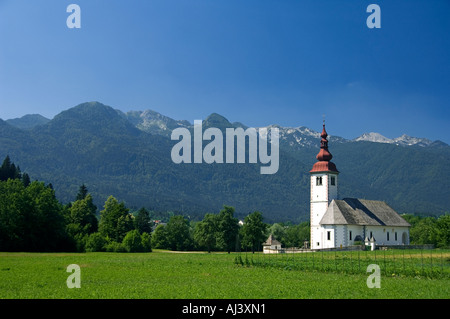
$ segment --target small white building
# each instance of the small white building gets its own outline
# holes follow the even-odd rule
[[[263,253],[278,253],[281,249],[281,243],[272,236],[274,235],[271,234],[263,245]]]
[[[311,176],[310,223],[310,241],[311,249],[337,248],[354,245],[355,241],[363,242],[365,238],[375,239],[377,245],[409,245],[409,232],[410,224],[406,221],[386,203],[381,201],[351,198],[338,199],[338,171],[335,164],[331,162],[332,156],[328,149],[327,134],[324,123],[321,138],[321,148],[317,156],[317,161],[310,172]]]

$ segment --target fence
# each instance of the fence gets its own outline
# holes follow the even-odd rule
[[[389,276],[423,276],[431,278],[450,278],[450,249],[426,249],[430,247],[424,247],[412,249],[406,247],[400,248],[400,246],[395,249],[386,248],[379,250],[370,251],[357,249],[349,250],[332,249],[322,250],[294,250],[284,249],[277,253],[270,254],[243,252],[236,256],[235,263],[245,266],[266,267],[280,268],[287,270],[306,270],[330,272],[352,273],[353,274],[361,273],[367,274],[367,266],[371,264],[376,264],[380,267],[382,275]]]

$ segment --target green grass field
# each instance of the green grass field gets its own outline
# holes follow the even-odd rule
[[[367,267],[372,264],[379,265],[381,275],[393,277],[398,276],[421,277],[450,279],[450,250],[440,249],[434,250],[430,249],[426,250],[422,249],[389,249],[391,250],[359,251],[361,250],[347,251],[322,251],[303,253],[296,253],[288,252],[280,254],[257,255],[249,260],[248,254],[243,258],[236,259],[236,263],[261,267],[283,268],[292,270],[309,271],[319,270],[323,272],[331,272],[366,275],[367,271]]]
[[[0,253],[0,299],[7,299],[73,299],[98,299],[132,298],[145,299],[301,299],[305,298],[324,299],[336,298],[351,299],[379,298],[414,299],[446,299],[450,298],[450,280],[446,278],[431,279],[423,276],[381,276],[381,288],[368,288],[366,282],[369,274],[351,274],[347,273],[274,267],[242,266],[235,263],[236,253],[178,253],[163,251],[147,253]],[[68,289],[66,282],[70,274],[66,270],[69,264],[78,264],[81,268],[81,288]],[[264,256],[255,254],[261,261]]]

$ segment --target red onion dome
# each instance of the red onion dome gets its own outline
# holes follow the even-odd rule
[[[338,172],[336,167],[334,163],[330,162],[333,157],[331,153],[328,150],[328,142],[327,137],[328,135],[325,128],[325,124],[323,124],[323,130],[320,136],[321,136],[321,143],[320,150],[316,157],[319,162],[315,163],[312,170],[309,172],[330,171]]]

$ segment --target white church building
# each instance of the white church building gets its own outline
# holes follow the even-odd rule
[[[372,241],[379,245],[409,245],[409,229],[411,225],[405,220],[387,204],[383,201],[349,198],[339,199],[339,173],[335,164],[331,162],[332,156],[328,149],[327,134],[324,123],[321,135],[321,143],[320,150],[317,156],[317,161],[310,172],[311,195],[310,200],[310,249],[336,248],[354,245],[355,241]]]

